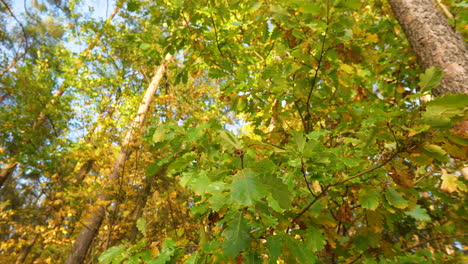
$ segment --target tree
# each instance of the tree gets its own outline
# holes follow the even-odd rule
[[[388,0],[396,17],[402,27],[418,59],[418,62],[423,69],[427,69],[431,67],[436,67],[443,70],[444,76],[440,85],[433,90],[435,95],[439,95],[449,93],[468,93],[468,83],[467,78],[468,72],[468,50],[462,35],[448,22],[447,18],[453,18],[449,10],[442,4],[438,1],[430,1]],[[444,11],[440,12],[439,8]]]
[[[451,27],[455,27],[466,36],[466,9],[457,1],[438,3],[453,16],[447,24],[430,2],[337,0],[317,1],[144,1],[119,2],[112,24],[97,20],[71,5],[67,12],[73,20],[66,32],[81,40],[81,49],[92,46],[85,56],[67,49],[51,50],[49,58],[63,58],[65,67],[46,67],[45,60],[26,60],[18,64],[38,76],[58,76],[52,80],[45,77],[39,82],[45,89],[47,108],[29,115],[31,101],[11,93],[10,103],[31,125],[42,112],[46,121],[29,130],[22,118],[7,122],[7,129],[46,147],[36,154],[5,134],[4,164],[19,163],[2,191],[0,226],[4,240],[0,244],[0,262],[116,263],[269,263],[430,263],[463,261],[466,179],[459,172],[468,156],[466,137],[453,127],[467,117],[465,83],[453,84],[464,76],[451,73],[466,66],[459,56],[443,55],[449,62],[426,56],[443,50],[424,51],[420,44],[421,34],[435,43],[452,35],[460,42],[456,48],[467,48]],[[450,28],[450,33],[427,37],[432,31],[420,26],[417,31],[404,23],[409,16],[418,21],[419,13],[406,14],[413,6],[401,7],[408,3],[436,16],[438,25]],[[13,83],[20,79],[16,69],[7,73]],[[174,55],[168,68],[162,57],[168,53]],[[432,92],[438,96],[429,102],[420,99]],[[8,107],[0,120],[7,120]]]

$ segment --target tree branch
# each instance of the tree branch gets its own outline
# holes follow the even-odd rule
[[[468,235],[468,233],[462,233],[464,234],[454,235],[442,236],[429,239],[426,240],[422,242],[417,244],[417,245],[405,248],[403,251],[408,251],[421,246],[430,242],[433,241],[445,239],[452,238],[460,237],[464,237]]]
[[[391,155],[381,163],[371,168],[352,176],[348,177],[333,184],[328,185],[316,196],[315,197],[313,201],[311,202],[303,209],[301,211],[292,221],[293,224],[319,199],[323,196],[324,196],[327,191],[330,187],[333,187],[344,183],[351,180],[362,176],[366,174],[376,170],[380,168],[395,158],[396,156],[399,152],[397,151]]]

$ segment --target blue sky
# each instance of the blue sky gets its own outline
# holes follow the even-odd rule
[[[77,11],[87,11],[91,8],[93,9],[92,16],[96,18],[106,19],[108,15],[113,9],[115,1],[109,0],[85,0],[80,2],[79,7]],[[25,3],[28,8],[31,8],[33,1],[31,0],[12,0],[11,5],[12,11],[18,16],[25,12]],[[36,0],[40,3],[46,0]]]

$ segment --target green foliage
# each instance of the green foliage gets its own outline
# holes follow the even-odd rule
[[[139,231],[144,235],[146,235],[147,231],[147,223],[145,219],[143,218],[139,218],[136,223],[136,225]]]
[[[443,73],[440,69],[433,67],[429,67],[431,68],[426,69],[425,73],[420,76],[420,80],[419,85],[421,89],[421,92],[426,92],[438,86],[443,77]]]
[[[390,205],[400,209],[405,209],[408,205],[408,204],[407,200],[404,199],[402,195],[393,188],[392,187],[388,187],[385,193],[385,196]]]
[[[238,255],[240,251],[247,248],[250,241],[250,234],[249,236],[250,229],[242,213],[240,213],[233,219],[227,223],[227,227],[223,234],[225,240],[222,247],[223,251],[227,256],[234,257]]]
[[[258,179],[258,175],[248,170],[246,171],[242,170],[233,176],[233,180],[230,186],[231,192],[231,197],[234,204],[239,204],[243,205],[250,206],[254,204],[266,195],[266,191],[264,187]]]
[[[361,206],[365,209],[375,210],[379,205],[379,199],[380,197],[376,191],[375,192],[372,188],[366,187],[368,188],[363,188],[360,190],[358,195]]]
[[[125,257],[124,258],[125,247],[123,246],[115,246],[110,248],[101,254],[99,258],[99,262],[103,264],[110,264],[121,263]]]
[[[415,58],[384,1],[339,0],[335,1],[200,1],[190,0],[124,1],[113,20],[101,21],[71,8],[67,27],[50,20],[41,30],[28,21],[28,32],[37,38],[24,60],[2,78],[0,122],[0,167],[18,162],[14,177],[8,178],[2,191],[0,227],[13,233],[4,233],[0,248],[0,263],[13,263],[30,241],[35,241],[31,251],[43,262],[63,260],[84,222],[87,208],[106,204],[106,215],[86,261],[107,264],[134,263],[461,263],[464,259],[466,213],[466,177],[459,172],[468,160],[466,135],[453,127],[466,118],[468,96],[463,94],[445,95],[423,103],[420,98],[439,85],[444,76],[440,69],[430,68],[423,73],[417,67]],[[135,129],[131,124],[156,68],[167,53],[174,54],[145,119],[146,129]],[[65,37],[87,44],[80,54],[54,40]],[[117,177],[109,178],[115,167],[115,159],[126,158]],[[20,39],[1,26],[6,35],[4,48]],[[121,143],[127,131],[136,136],[122,153]],[[38,127],[31,127],[43,111],[46,120]],[[57,89],[63,89],[63,96],[52,96]],[[42,40],[36,32],[48,33]],[[6,52],[1,61],[10,61]]]
[[[415,209],[410,212],[405,212],[405,214],[410,216],[414,218],[419,221],[430,221],[431,219],[429,215],[427,213],[426,209],[421,208],[418,204]]]

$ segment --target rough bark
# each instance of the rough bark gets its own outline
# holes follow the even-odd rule
[[[424,70],[433,66],[442,69],[444,73],[444,77],[440,85],[433,90],[433,95],[438,96],[448,93],[468,93],[468,50],[465,42],[461,34],[456,31],[449,23],[446,18],[439,10],[436,1],[432,0],[388,0],[395,16],[401,26],[415,53],[419,64]]]
[[[118,180],[121,169],[132,151],[133,144],[143,125],[146,115],[154,97],[154,95],[165,74],[167,61],[171,59],[171,55],[167,55],[165,59],[157,69],[153,78],[149,86],[146,91],[138,110],[136,116],[133,121],[121,144],[122,146],[121,150],[115,162],[112,170],[106,182],[106,187],[110,187]],[[83,263],[90,246],[100,227],[105,216],[106,208],[104,205],[99,207],[91,213],[91,217],[86,223],[84,227],[79,234],[72,248],[71,252],[64,263],[67,264],[79,264]],[[107,204],[109,199],[109,194],[105,193],[102,193],[98,198],[97,204]]]
[[[447,12],[446,8],[442,6],[438,7],[435,0],[388,0],[394,14],[416,54],[419,66],[425,69],[434,66],[443,70],[444,74],[441,84],[432,91],[435,96],[452,93],[459,93],[468,94],[468,49],[462,35],[453,28],[449,23],[447,19],[438,9],[442,7]],[[463,136],[468,135],[468,120],[459,122],[454,128],[455,132]],[[460,172],[468,171],[468,167],[463,167]]]

